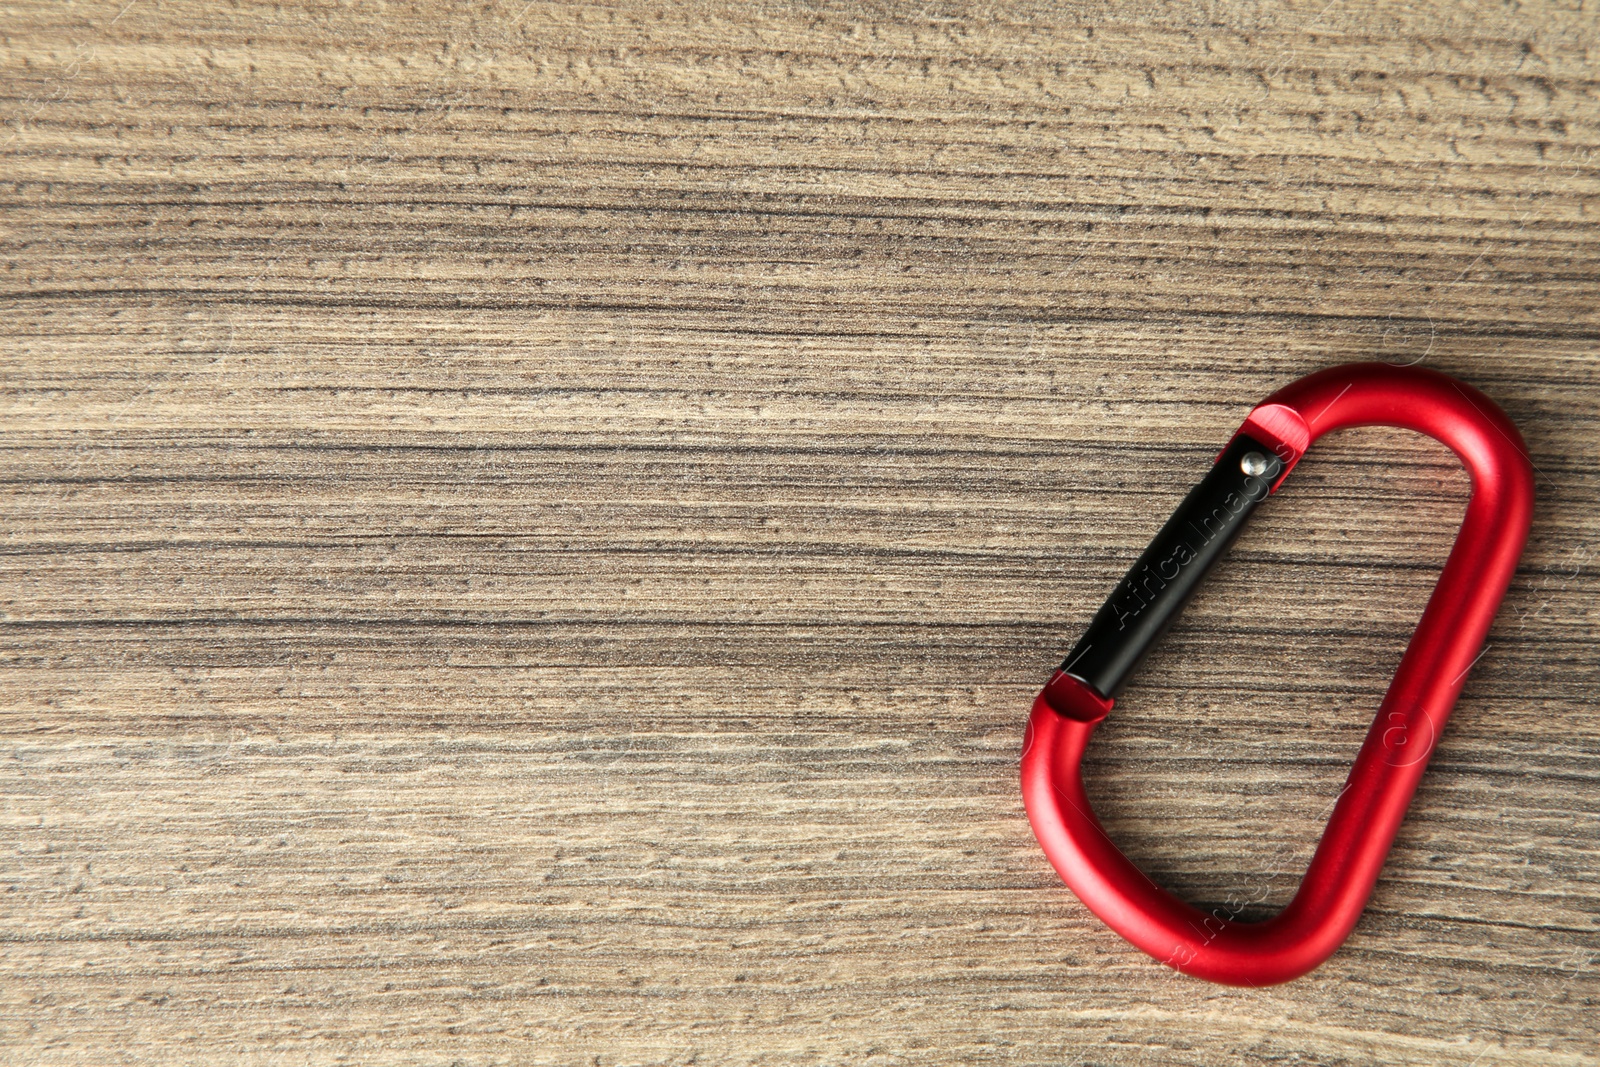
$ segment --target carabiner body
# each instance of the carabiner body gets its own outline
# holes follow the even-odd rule
[[[1207,474],[1124,578],[1032,705],[1021,763],[1022,790],[1031,825],[1052,864],[1081,900],[1115,931],[1158,960],[1191,975],[1226,984],[1256,986],[1288,981],[1317,967],[1343,943],[1363,911],[1407,807],[1514,573],[1532,519],[1533,473],[1521,436],[1503,412],[1478,390],[1437,372],[1372,363],[1335,367],[1306,377],[1271,395],[1253,410]],[[1094,816],[1082,784],[1079,765],[1090,737],[1136,666],[1262,500],[1274,492],[1317,437],[1362,424],[1402,427],[1431,436],[1453,449],[1471,475],[1471,495],[1457,539],[1354,764],[1298,891],[1286,909],[1263,923],[1240,922],[1199,911],[1159,888],[1117,849]]]

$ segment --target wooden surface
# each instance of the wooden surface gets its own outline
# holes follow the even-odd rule
[[[118,0],[110,5],[6,4],[3,22],[0,664],[0,1053],[7,1063],[1180,1064],[1600,1064],[1600,650],[1600,432],[1600,21],[1592,4],[940,5],[330,6]],[[1257,992],[1173,976],[1111,934],[1059,884],[1029,834],[1014,779],[1028,699],[1125,567],[1255,400],[1312,368],[1370,357],[1437,367],[1486,389],[1523,428],[1541,479],[1531,547],[1360,927],[1310,978]],[[1287,901],[1458,523],[1468,485],[1442,448],[1377,429],[1327,441],[1258,518],[1103,730],[1091,755],[1092,790],[1114,837],[1158,879],[1195,902],[1261,916]]]

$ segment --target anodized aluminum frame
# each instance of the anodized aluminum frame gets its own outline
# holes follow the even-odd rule
[[[1081,900],[1112,929],[1156,959],[1187,974],[1219,983],[1257,987],[1291,980],[1319,966],[1343,944],[1366,905],[1407,808],[1517,566],[1533,514],[1533,470],[1519,431],[1492,400],[1470,386],[1432,370],[1369,363],[1340,366],[1312,374],[1272,394],[1252,411],[1238,432],[1270,444],[1286,464],[1274,491],[1315,440],[1333,431],[1367,424],[1411,429],[1442,441],[1459,456],[1472,478],[1471,495],[1457,539],[1391,682],[1294,899],[1275,917],[1253,924],[1202,912],[1159,888],[1112,843],[1091,809],[1080,777],[1080,761],[1095,727],[1115,703],[1074,676],[1058,670],[1033,703],[1021,757],[1022,792],[1031,825],[1052,865]]]

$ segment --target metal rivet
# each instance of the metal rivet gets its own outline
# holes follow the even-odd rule
[[[1240,462],[1240,468],[1243,473],[1250,476],[1261,476],[1267,471],[1269,464],[1267,457],[1255,450],[1242,455]]]

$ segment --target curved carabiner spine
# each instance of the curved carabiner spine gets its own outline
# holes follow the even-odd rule
[[[1217,552],[1161,555],[1156,548],[1203,493],[1197,488],[1090,626],[1094,649],[1077,648],[1034,701],[1021,762],[1022,790],[1030,822],[1051,863],[1084,903],[1122,936],[1160,961],[1191,975],[1226,984],[1258,986],[1291,980],[1317,967],[1343,943],[1363,911],[1405,812],[1513,575],[1527,536],[1533,505],[1533,472],[1520,433],[1499,408],[1479,391],[1435,371],[1378,364],[1351,364],[1312,374],[1271,395],[1253,410],[1217,463],[1228,478],[1245,441],[1252,466],[1273,492],[1314,441],[1326,433],[1353,426],[1384,425],[1416,430],[1450,446],[1472,476],[1471,496],[1459,534],[1354,764],[1294,899],[1278,916],[1256,923],[1221,918],[1189,906],[1156,885],[1114,846],[1093,813],[1080,778],[1080,762],[1094,728],[1114,706],[1115,691],[1258,501],[1225,508],[1238,524],[1217,532]],[[1262,444],[1273,453],[1265,471],[1257,455]],[[1110,649],[1120,635],[1138,647]]]

